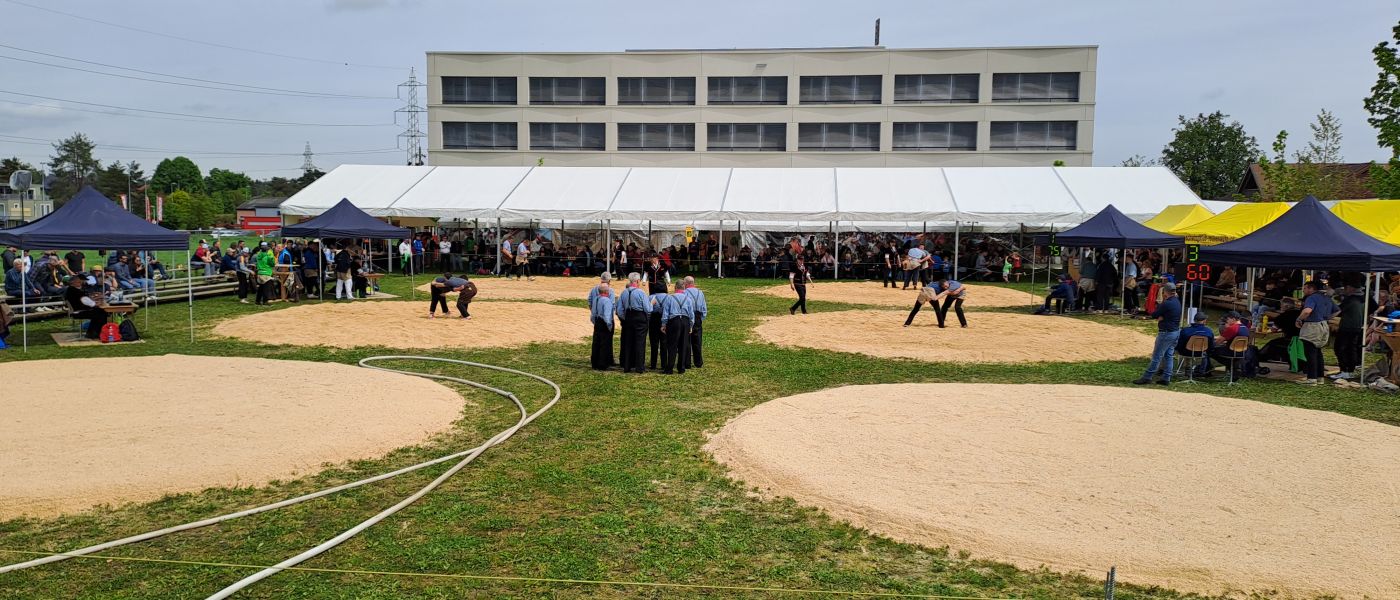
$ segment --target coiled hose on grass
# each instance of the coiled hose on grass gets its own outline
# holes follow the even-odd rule
[[[479,446],[357,481],[343,484],[273,503],[236,512],[135,535],[54,555],[0,567],[2,573],[43,565],[180,532],[212,525],[237,518],[274,510],[387,479],[434,465],[460,459],[456,464],[412,495],[323,543],[245,578],[208,597],[212,600],[227,598],[239,591],[286,568],[299,564],[330,549],[408,506],[446,481],[486,450],[501,443],[554,406],[562,396],[562,390],[556,383],[541,376],[510,368],[453,359],[422,356],[391,355],[368,357],[358,362],[360,367],[458,383],[498,394],[510,400],[519,410],[520,418],[514,425],[498,433]],[[529,377],[549,385],[554,391],[553,398],[532,413],[528,412],[524,405],[513,393],[478,382],[456,377],[377,366],[370,363],[390,360],[427,361],[453,364],[487,369]]]

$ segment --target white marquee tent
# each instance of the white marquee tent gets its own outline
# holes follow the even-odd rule
[[[692,224],[743,222],[746,229],[824,228],[829,224],[874,231],[884,225],[907,228],[915,223],[942,226],[973,223],[991,228],[1050,227],[1078,224],[1111,203],[1135,220],[1147,220],[1169,205],[1202,202],[1169,171],[1161,167],[752,168],[567,167],[423,167],[343,164],[290,198],[280,207],[284,215],[319,215],[344,197],[374,216],[425,217],[447,220],[491,219],[560,222],[639,221]]]

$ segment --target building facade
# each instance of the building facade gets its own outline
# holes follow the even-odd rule
[[[428,127],[430,164],[448,166],[484,165],[793,167],[1016,166],[1091,166],[1097,47],[1091,46],[942,49],[889,49],[881,47],[731,50],[649,50],[597,53],[428,52]]]
[[[7,227],[14,227],[50,214],[54,209],[54,203],[47,195],[43,188],[37,185],[23,192],[18,192],[9,188],[6,181],[0,181],[0,226]]]

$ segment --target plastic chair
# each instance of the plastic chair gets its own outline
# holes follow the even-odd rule
[[[1204,358],[1209,348],[1209,341],[1205,336],[1197,335],[1189,337],[1185,345],[1185,352],[1181,355],[1182,359],[1182,368],[1187,369],[1187,379],[1186,383],[1196,383],[1194,379],[1194,373],[1200,364],[1202,358]]]
[[[1249,339],[1244,336],[1237,336],[1230,342],[1229,349],[1232,353],[1230,361],[1230,373],[1228,385],[1236,385],[1237,381],[1235,377],[1236,369],[1236,363],[1239,359],[1243,358],[1250,345]]]

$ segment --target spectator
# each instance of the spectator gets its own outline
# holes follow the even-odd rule
[[[1207,317],[1204,311],[1198,311],[1193,319],[1193,323],[1180,331],[1176,348],[1176,352],[1184,358],[1190,357],[1201,360],[1193,373],[1195,377],[1208,377],[1211,370],[1209,354],[1215,343],[1214,332],[1206,325]],[[1192,337],[1206,337],[1206,344],[1199,356],[1192,356],[1187,348],[1187,344]]]
[[[1158,304],[1151,316],[1157,320],[1158,332],[1149,366],[1141,377],[1132,383],[1143,386],[1152,382],[1154,374],[1160,374],[1159,384],[1169,386],[1174,366],[1174,350],[1180,334],[1180,323],[1182,308],[1173,283],[1164,283],[1161,287],[1165,296],[1164,300]]]
[[[42,295],[42,291],[24,272],[24,260],[17,258],[12,261],[10,269],[5,272],[5,291],[8,296],[15,299],[23,299],[29,301],[37,301]]]
[[[1305,296],[1304,305],[1295,323],[1299,326],[1299,337],[1302,341],[1307,363],[1304,377],[1299,383],[1313,385],[1321,383],[1324,367],[1322,349],[1326,346],[1330,333],[1327,322],[1338,310],[1337,306],[1321,289],[1321,285],[1316,281],[1309,281],[1303,285]]]

